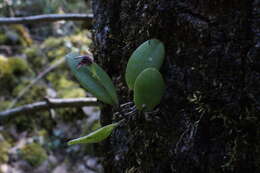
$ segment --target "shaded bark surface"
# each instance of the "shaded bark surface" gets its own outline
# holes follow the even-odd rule
[[[200,172],[204,173],[227,172],[241,173],[248,172],[260,172],[260,125],[259,121],[260,109],[260,60],[259,49],[260,45],[259,10],[260,0],[231,0],[227,1],[209,0],[94,0],[92,3],[94,15],[94,30],[95,56],[101,64],[113,78],[116,84],[121,103],[132,101],[132,94],[126,87],[124,76],[127,61],[133,51],[143,42],[151,38],[157,38],[164,42],[166,49],[166,59],[161,71],[167,84],[167,89],[164,97],[159,107],[159,113],[147,116],[140,114],[129,117],[125,123],[115,131],[111,138],[103,143],[104,165],[107,173],[139,172],[150,173],[168,172],[185,173]],[[101,120],[104,125],[113,122],[117,117],[112,116],[113,108],[106,107]]]

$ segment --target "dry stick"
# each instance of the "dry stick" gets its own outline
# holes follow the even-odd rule
[[[18,114],[25,113],[27,114],[39,111],[47,110],[51,108],[55,108],[72,107],[94,106],[99,106],[99,103],[97,102],[97,98],[93,97],[90,97],[86,98],[76,98],[62,99],[58,99],[50,98],[46,99],[46,101],[35,102],[35,103],[25,105],[11,109],[5,110],[7,111],[0,112],[0,120],[2,120]]]
[[[0,25],[15,24],[24,24],[42,22],[53,22],[61,20],[71,20],[75,21],[78,20],[84,21],[90,23],[88,24],[92,23],[93,15],[94,14],[75,14],[71,13],[73,14],[49,14],[32,16],[22,17],[0,17]]]
[[[35,79],[30,82],[30,84],[25,87],[12,102],[8,108],[9,109],[10,109],[25,95],[30,89],[33,85],[34,85],[47,74],[54,69],[60,65],[64,62],[65,62],[65,58],[60,58],[62,59],[59,59],[56,63],[52,65],[48,68],[46,69],[38,75]]]

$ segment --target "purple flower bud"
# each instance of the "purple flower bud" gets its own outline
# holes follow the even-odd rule
[[[92,57],[91,59],[91,57],[87,55],[83,55],[83,56],[74,57],[77,59],[80,58],[81,59],[77,66],[77,68],[79,68],[85,65],[91,65],[94,61]]]

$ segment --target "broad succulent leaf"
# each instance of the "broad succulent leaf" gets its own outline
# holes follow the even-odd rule
[[[134,88],[134,102],[138,110],[142,110],[149,111],[153,110],[160,102],[165,90],[165,84],[161,74],[156,68],[148,68],[139,74],[136,80]]]
[[[159,70],[159,69],[163,63],[165,54],[165,49],[164,44],[160,41],[156,39],[152,39],[147,41],[142,44],[134,51],[129,60],[126,68],[126,72],[125,76],[126,82],[129,88],[132,89],[134,88],[135,81],[138,75],[145,69],[151,67],[153,67]]]

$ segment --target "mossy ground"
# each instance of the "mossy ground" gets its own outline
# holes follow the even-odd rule
[[[23,147],[20,152],[21,154],[22,159],[26,160],[28,162],[33,166],[35,167],[40,165],[41,164],[45,161],[46,161],[48,156],[45,150],[40,144],[36,143],[30,143],[32,144],[28,144]]]

